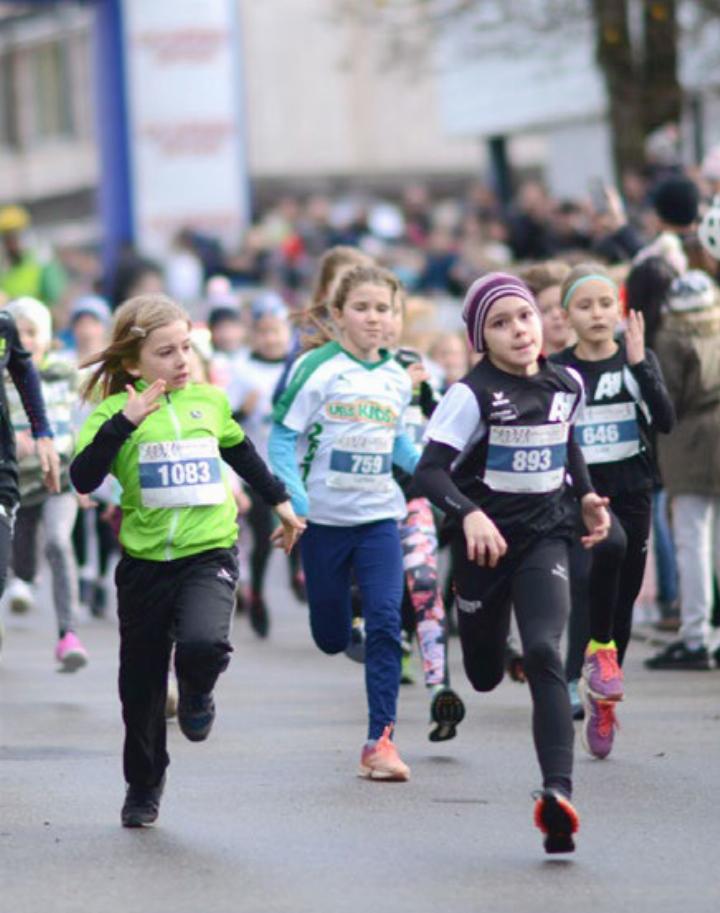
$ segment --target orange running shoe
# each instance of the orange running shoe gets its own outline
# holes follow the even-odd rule
[[[574,851],[575,847],[573,836],[579,829],[579,817],[571,802],[557,790],[548,788],[536,794],[536,802],[534,812],[534,820],[535,824],[545,836],[544,845],[547,854],[570,852]]]
[[[362,778],[395,781],[406,781],[410,779],[410,768],[401,760],[396,747],[390,737],[393,730],[393,723],[385,727],[381,738],[373,745],[365,745],[362,750],[358,775]]]

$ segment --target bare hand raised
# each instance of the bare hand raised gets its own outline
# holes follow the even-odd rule
[[[639,364],[645,359],[645,345],[644,341],[645,329],[644,315],[641,312],[630,309],[628,312],[625,336],[625,342],[628,364],[632,366]]]
[[[161,405],[156,401],[165,392],[166,386],[165,380],[159,379],[139,394],[131,384],[125,385],[128,393],[128,399],[122,412],[129,421],[138,426],[152,413],[156,411]]]

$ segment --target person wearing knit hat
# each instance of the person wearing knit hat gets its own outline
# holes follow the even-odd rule
[[[106,336],[110,326],[112,314],[109,306],[105,299],[97,295],[83,295],[73,301],[69,317],[69,327],[59,336],[66,339],[68,345],[72,350],[78,364],[82,364],[85,360],[103,349],[106,343]]]
[[[458,624],[465,670],[476,691],[492,691],[503,678],[512,604],[522,640],[524,669],[534,706],[534,741],[542,775],[542,788],[535,806],[535,824],[544,833],[546,853],[572,852],[579,818],[571,803],[573,722],[558,644],[570,609],[568,546],[576,532],[576,510],[572,494],[579,500],[588,534],[581,539],[588,549],[606,537],[610,523],[605,500],[594,493],[585,462],[571,431],[584,394],[578,374],[543,359],[541,317],[527,285],[507,273],[490,273],[472,284],[464,300],[463,316],[473,347],[484,356],[463,379],[451,386],[432,415],[425,434],[426,445],[415,473],[415,491],[431,500],[447,516],[453,530],[451,544]]]
[[[14,317],[16,324],[23,321],[31,325],[39,346],[45,351],[49,348],[52,338],[52,321],[49,309],[39,300],[29,297],[21,297],[12,300],[7,304],[6,309]]]
[[[492,272],[474,281],[468,290],[464,300],[462,314],[472,346],[479,354],[485,351],[484,332],[488,314],[493,304],[504,298],[517,298],[525,302],[539,314],[539,310],[532,294],[526,284],[516,277],[506,273]]]
[[[707,670],[712,668],[710,620],[713,606],[713,579],[720,557],[718,534],[720,527],[720,365],[717,354],[720,349],[720,294],[717,286],[705,272],[693,270],[674,280],[670,288],[668,306],[655,340],[655,348],[678,418],[675,429],[658,440],[659,463],[664,486],[672,503],[672,521],[680,589],[680,638],[646,661],[645,665],[652,670]],[[714,649],[714,659],[720,664],[720,649]]]
[[[30,355],[37,369],[56,448],[60,458],[60,491],[48,494],[43,484],[41,463],[35,444],[30,435],[21,397],[14,387],[9,387],[7,397],[17,445],[20,506],[16,515],[12,552],[13,579],[7,589],[11,605],[24,595],[26,603],[32,600],[32,585],[36,576],[38,528],[42,527],[45,554],[51,571],[53,601],[58,632],[55,653],[60,671],[72,672],[87,664],[88,655],[75,630],[75,615],[78,598],[78,571],[72,545],[72,533],[78,510],[78,503],[70,484],[68,471],[75,447],[74,429],[79,386],[77,370],[69,360],[51,356],[52,324],[49,308],[36,299],[25,297],[11,301],[6,309],[14,318],[22,346]]]
[[[74,325],[81,317],[89,315],[93,317],[105,327],[109,327],[112,319],[112,313],[108,303],[105,299],[98,295],[90,294],[78,297],[73,303],[71,307],[69,318],[71,325]]]
[[[654,207],[665,228],[674,231],[685,231],[697,221],[699,213],[700,194],[697,186],[693,180],[683,176],[672,176],[661,182],[655,189],[652,195]]]

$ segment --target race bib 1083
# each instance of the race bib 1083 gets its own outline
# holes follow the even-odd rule
[[[167,508],[216,505],[225,502],[227,492],[223,479],[217,439],[210,437],[177,441],[144,443],[139,445],[139,472],[142,502],[145,507],[156,508]]]

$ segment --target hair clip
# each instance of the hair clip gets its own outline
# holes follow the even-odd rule
[[[134,325],[130,327],[130,333],[134,336],[141,338],[145,338],[147,335],[147,331],[141,327],[137,326],[138,325]]]

